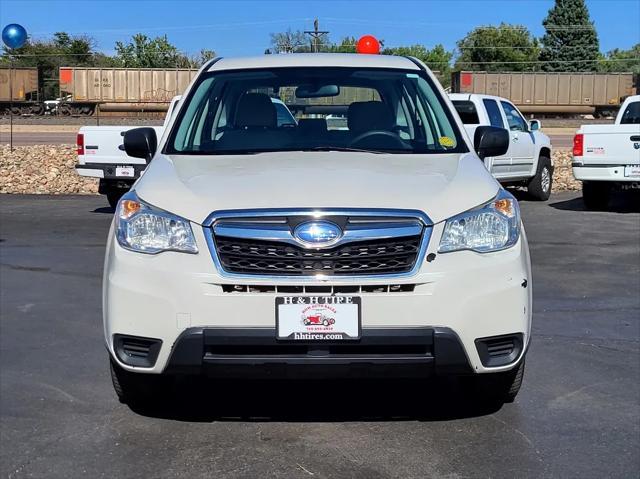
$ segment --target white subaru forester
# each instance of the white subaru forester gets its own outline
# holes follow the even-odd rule
[[[153,401],[167,380],[181,374],[244,377],[266,375],[325,377],[332,375],[423,377],[429,375],[456,375],[471,381],[489,400],[512,401],[520,388],[531,327],[531,278],[528,248],[517,201],[494,180],[480,159],[505,154],[509,139],[507,130],[483,125],[469,138],[451,103],[429,69],[417,59],[393,56],[346,54],[298,54],[239,59],[218,58],[207,63],[188,88],[161,138],[149,127],[127,131],[123,145],[130,156],[147,158],[149,168],[117,205],[106,252],[103,299],[105,336],[116,391],[123,402]],[[273,98],[281,99],[297,120],[279,126]]]

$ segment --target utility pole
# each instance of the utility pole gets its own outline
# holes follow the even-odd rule
[[[311,37],[311,42],[312,52],[317,53],[322,42],[323,37],[329,33],[329,31],[319,31],[319,22],[317,17],[314,22],[314,31],[305,31],[303,32]]]

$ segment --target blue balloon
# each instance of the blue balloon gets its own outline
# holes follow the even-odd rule
[[[18,24],[9,24],[3,29],[2,34],[2,39],[5,45],[10,48],[13,49],[22,47],[25,43],[27,39],[27,33],[26,29],[22,26]]]

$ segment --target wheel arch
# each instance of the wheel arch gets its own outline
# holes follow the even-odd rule
[[[542,146],[539,151],[538,154],[538,162],[541,157],[545,157],[550,159],[553,168],[554,164],[553,166],[553,160],[551,154],[551,150],[550,146]]]

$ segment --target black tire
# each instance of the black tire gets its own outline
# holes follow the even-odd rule
[[[585,207],[589,210],[606,210],[608,206],[611,193],[611,185],[607,182],[603,182],[583,181],[583,200]]]
[[[477,394],[479,399],[487,403],[512,403],[515,399],[522,385],[525,367],[525,362],[523,358],[518,365],[513,369],[509,371],[498,373],[493,373],[477,375],[472,377],[474,393]]]
[[[119,200],[125,194],[127,190],[120,188],[111,188],[107,190],[106,194],[109,205],[115,210]]]
[[[536,175],[528,182],[528,194],[534,199],[538,201],[545,201],[549,199],[551,193],[553,182],[553,169],[551,164],[551,160],[547,157],[541,156],[538,161],[538,165]]]
[[[133,406],[145,406],[161,400],[165,397],[170,385],[166,377],[162,376],[142,373],[133,373],[122,368],[110,357],[110,370],[113,387],[117,395],[120,402]]]

